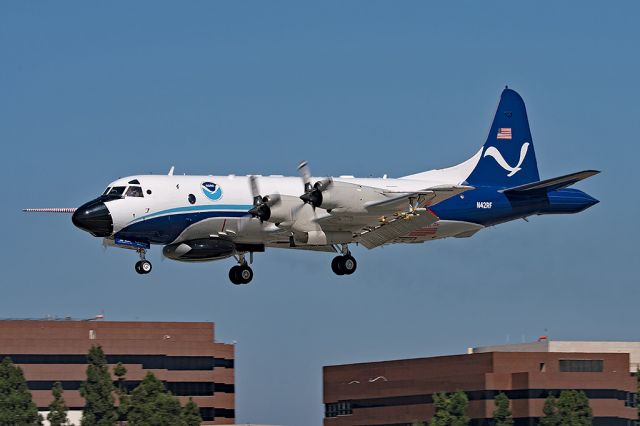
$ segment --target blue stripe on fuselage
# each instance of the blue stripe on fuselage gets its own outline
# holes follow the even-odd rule
[[[237,218],[251,216],[245,211],[208,211],[190,212],[178,209],[170,209],[179,211],[179,213],[173,214],[166,214],[162,216],[158,216],[130,224],[115,234],[115,238],[121,238],[129,240],[148,242],[154,244],[168,244],[175,240],[185,229],[194,224],[206,219],[213,218]],[[197,210],[202,210],[202,206]]]
[[[129,222],[131,224],[154,217],[169,214],[201,211],[240,210],[245,213],[254,206],[253,205],[235,204],[219,204],[215,205],[185,206],[163,210],[140,217]]]

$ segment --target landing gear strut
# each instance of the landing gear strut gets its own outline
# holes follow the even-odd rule
[[[238,265],[232,267],[229,272],[229,278],[232,283],[236,285],[244,284],[248,284],[252,280],[253,276],[252,268],[248,265],[243,253],[237,257],[238,261]]]
[[[342,250],[341,250],[343,254],[334,258],[331,263],[331,267],[334,273],[338,275],[350,275],[355,272],[357,267],[357,263],[355,259],[351,254],[346,244],[342,244]]]
[[[137,250],[140,256],[140,260],[135,264],[135,269],[138,274],[147,274],[151,272],[152,268],[152,264],[147,259],[146,261],[145,255],[146,251],[143,249],[139,249]]]

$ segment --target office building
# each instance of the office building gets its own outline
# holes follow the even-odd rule
[[[1,320],[0,325],[0,358],[8,357],[23,369],[28,386],[39,409],[45,412],[52,399],[51,388],[54,382],[61,381],[64,391],[64,397],[69,408],[71,421],[78,425],[84,401],[79,392],[81,383],[86,379],[86,356],[91,345],[101,345],[111,366],[121,361],[127,369],[126,386],[133,389],[143,379],[147,372],[152,372],[165,383],[166,388],[179,398],[183,404],[191,397],[199,406],[206,425],[235,424],[234,346],[214,341],[214,324],[205,322],[130,322],[62,320]]]

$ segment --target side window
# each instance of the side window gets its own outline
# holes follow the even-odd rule
[[[129,187],[125,195],[128,197],[143,197],[143,192],[141,187],[137,186],[129,186]]]
[[[111,188],[112,187],[108,187],[103,193],[102,195],[106,195],[110,192]]]

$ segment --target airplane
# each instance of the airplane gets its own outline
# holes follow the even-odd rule
[[[398,178],[357,178],[352,176],[312,177],[306,161],[298,165],[299,177],[270,176],[185,176],[174,175],[174,167],[165,175],[138,175],[117,179],[109,184],[103,194],[77,208],[23,209],[28,212],[49,212],[72,213],[72,221],[75,226],[103,240],[104,245],[136,250],[140,259],[134,266],[138,274],[148,274],[153,267],[144,255],[151,245],[163,245],[162,254],[169,259],[186,262],[196,262],[235,258],[237,264],[229,270],[229,279],[234,284],[247,284],[253,279],[253,255],[272,248],[338,253],[330,264],[336,275],[351,275],[356,271],[357,263],[350,250],[349,245],[361,245],[369,249],[396,243],[418,243],[450,237],[467,238],[487,227],[535,215],[578,213],[596,204],[598,200],[579,190],[567,187],[600,172],[595,170],[587,170],[544,180],[540,179],[524,101],[516,91],[506,87],[503,91],[485,144],[469,159],[455,166],[422,172]]]

